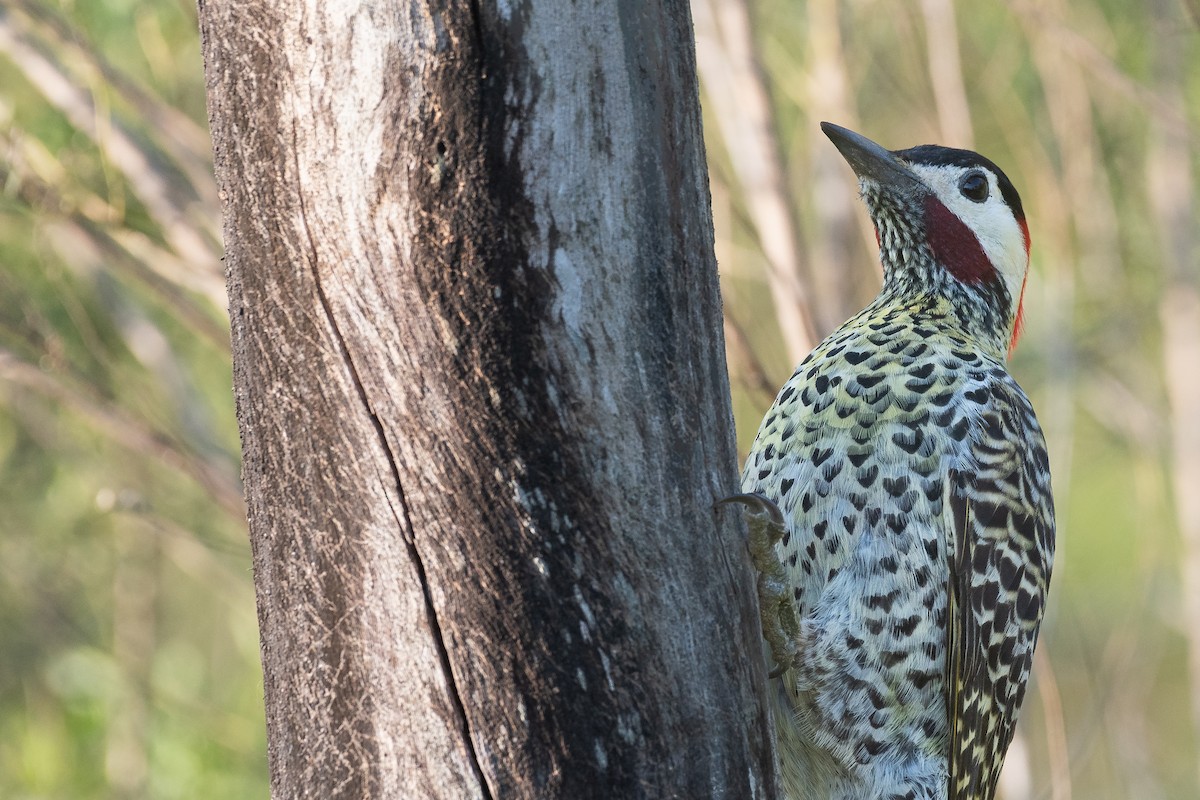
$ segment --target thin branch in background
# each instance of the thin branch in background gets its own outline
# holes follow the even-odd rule
[[[0,385],[23,388],[62,405],[76,413],[111,441],[140,456],[151,457],[193,479],[210,494],[214,502],[234,519],[245,519],[240,484],[235,475],[237,468],[189,451],[170,435],[154,430],[144,423],[90,395],[88,391],[22,360],[10,351],[0,348]]]
[[[1158,581],[1148,580],[1143,582],[1146,589],[1142,602],[1115,624],[1106,644],[1102,660],[1102,685],[1108,689],[1097,706],[1103,711],[1103,718],[1086,728],[1090,731],[1103,730],[1109,742],[1109,750],[1115,772],[1126,779],[1129,797],[1139,800],[1158,800],[1164,797],[1161,780],[1152,756],[1153,738],[1148,717],[1155,705],[1152,698],[1156,676],[1162,668],[1164,647],[1161,636],[1150,631],[1138,609],[1152,609],[1152,594]],[[1153,563],[1155,559],[1143,557],[1143,563]]]
[[[1054,226],[1050,249],[1056,258],[1044,262],[1049,268],[1043,273],[1042,302],[1038,304],[1039,328],[1043,335],[1049,375],[1044,399],[1039,403],[1039,416],[1046,432],[1055,480],[1058,536],[1057,570],[1070,563],[1071,519],[1069,514],[1077,422],[1075,344],[1072,333],[1077,311],[1077,275],[1082,255],[1075,243],[1095,232],[1094,239],[1079,243],[1086,251],[1088,274],[1117,274],[1114,237],[1117,228],[1102,168],[1096,162],[1095,130],[1091,116],[1091,95],[1076,66],[1058,52],[1043,30],[1025,24],[1031,58],[1042,83],[1061,170],[1054,169],[1050,159],[1047,171],[1027,173],[1036,180],[1035,189],[1049,191],[1037,205],[1039,212],[1048,212],[1045,222]],[[1064,215],[1051,208],[1060,192],[1065,196]],[[1104,219],[1112,220],[1110,230],[1095,230]],[[1098,251],[1107,244],[1107,253]]]
[[[1054,49],[1064,52],[1087,69],[1090,75],[1103,83],[1105,88],[1136,102],[1173,131],[1187,131],[1189,127],[1185,107],[1174,102],[1134,79],[1085,36],[1061,21],[1057,16],[1046,11],[1044,4],[1021,0],[1009,0],[1009,5],[1027,24],[1044,33]]]
[[[1050,766],[1052,800],[1071,800],[1072,794],[1069,749],[1062,701],[1053,667],[1049,657],[1047,645],[1044,641],[1034,653],[1033,674],[1038,684],[1043,710],[1043,715]]]
[[[814,220],[808,251],[814,294],[818,299],[817,319],[823,332],[832,331],[862,306],[856,291],[859,281],[864,278],[875,288],[881,282],[882,274],[878,260],[863,254],[875,254],[874,230],[869,218],[858,205],[855,189],[857,182],[843,159],[815,124],[823,118],[854,129],[860,128],[846,65],[839,19],[840,4],[834,0],[812,0],[806,5],[809,53],[806,109],[810,123],[808,134],[811,170],[807,203]],[[867,243],[866,249],[854,246],[856,237]]]
[[[1109,287],[1115,283],[1120,269],[1118,232],[1120,228],[1107,170],[1093,120],[1094,94],[1086,79],[1083,67],[1055,46],[1053,35],[1026,21],[1032,47],[1031,55],[1042,81],[1047,97],[1047,109],[1054,133],[1068,208],[1072,209],[1078,263],[1086,266],[1088,277]],[[1061,0],[1047,4],[1056,9]]]
[[[120,799],[145,796],[150,771],[151,723],[148,702],[151,695],[152,665],[158,645],[157,604],[160,591],[158,542],[152,537],[136,537],[125,531],[115,531],[112,539],[115,551],[112,585],[111,627],[113,660],[121,671],[124,680],[131,689],[118,705],[105,731],[105,773],[114,795]]]
[[[1163,453],[1167,439],[1168,425],[1158,404],[1136,392],[1117,375],[1108,370],[1092,369],[1079,384],[1079,400],[1094,421],[1124,441],[1129,442],[1137,451],[1157,457]]]
[[[158,548],[183,573],[191,577],[200,585],[213,587],[215,596],[228,604],[231,609],[247,608],[246,600],[252,605],[253,588],[246,580],[243,564],[249,560],[249,541],[243,538],[235,540],[206,540],[190,529],[122,497],[120,492],[105,488],[98,493],[96,503],[99,511],[112,514],[127,524],[131,523],[144,528],[159,539]],[[234,568],[217,554],[236,557],[240,568]]]
[[[1152,119],[1146,159],[1146,191],[1156,224],[1162,256],[1164,287],[1159,312],[1162,340],[1162,354],[1171,432],[1175,516],[1181,542],[1182,613],[1187,641],[1194,745],[1200,755],[1200,490],[1200,372],[1200,276],[1195,272],[1200,243],[1196,230],[1196,205],[1190,132],[1159,116]],[[1156,96],[1172,107],[1184,108],[1186,67],[1180,42],[1163,31],[1169,26],[1165,8],[1160,8],[1155,34],[1158,40],[1153,59]]]
[[[697,63],[704,91],[711,105],[745,203],[768,264],[768,278],[777,318],[791,362],[796,364],[816,345],[816,330],[812,320],[812,300],[801,277],[799,230],[794,223],[790,198],[784,183],[776,126],[764,75],[756,58],[749,13],[744,0],[695,0],[692,5],[697,41]]]
[[[209,300],[213,310],[220,314],[225,312],[223,281],[214,276],[197,272],[143,234],[124,228],[114,228],[104,222],[110,217],[107,204],[99,197],[86,192],[74,204],[61,196],[55,186],[61,182],[44,179],[34,172],[27,143],[22,139],[15,140],[0,134],[0,146],[7,154],[7,159],[0,161],[0,182],[34,213],[51,217],[58,216],[76,240],[69,244],[61,239],[56,242],[60,255],[69,263],[77,263],[88,256],[88,249],[76,249],[80,242],[91,248],[104,260],[105,267],[119,274],[125,274],[147,288],[194,330],[217,346],[227,350],[229,337],[227,328],[188,294],[187,290],[198,292]],[[56,172],[65,170],[55,161]],[[36,160],[45,163],[45,156]]]
[[[44,220],[34,229],[45,234],[44,239],[66,265],[92,285],[101,288],[109,274],[130,280],[131,284],[149,290],[151,297],[183,324],[190,334],[202,337],[220,352],[228,352],[228,329],[219,320],[216,303],[207,304],[179,286],[178,280],[195,283],[200,274],[185,268],[171,268],[177,259],[143,234],[103,224],[72,208],[72,201],[60,196],[54,186],[62,184],[61,175],[66,170],[47,152],[36,159],[51,176],[52,183],[39,179],[29,167],[27,140],[19,136],[14,139],[0,135],[0,147],[7,144],[7,165],[0,163],[0,181],[9,186],[9,193],[28,207],[33,218]],[[178,426],[177,435],[197,452],[223,452],[220,433],[209,424],[210,413],[188,378],[177,352],[138,300],[128,292],[102,292],[109,316],[124,339],[127,349],[152,373],[150,380],[168,391]],[[113,364],[114,356],[93,331],[89,315],[79,307],[79,297],[65,284],[55,294],[57,304],[67,310],[97,363]],[[110,218],[103,200],[83,190],[72,191],[72,200],[102,219]],[[145,242],[145,254],[135,255],[112,235],[116,233],[132,243]]]
[[[1085,655],[1082,664],[1074,668],[1070,677],[1073,683],[1085,685],[1084,700],[1074,702],[1075,715],[1069,720],[1064,719],[1061,728],[1070,732],[1066,744],[1070,746],[1065,756],[1055,756],[1062,762],[1079,768],[1096,758],[1113,769],[1114,777],[1135,777],[1121,771],[1129,762],[1119,755],[1095,753],[1102,744],[1113,742],[1112,721],[1119,720],[1129,704],[1141,701],[1131,698],[1129,687],[1142,680],[1138,688],[1149,690],[1149,676],[1154,674],[1162,648],[1157,635],[1146,627],[1146,610],[1152,606],[1149,601],[1157,584],[1153,582],[1143,582],[1141,594],[1128,604],[1123,614],[1109,622],[1102,655],[1095,655],[1088,636],[1081,632],[1081,619],[1073,615],[1055,628],[1060,642],[1069,634],[1078,639],[1074,643]],[[1040,683],[1034,682],[1040,699],[1042,689]],[[1062,706],[1062,701],[1051,699],[1050,703]],[[1057,724],[1043,721],[1043,727]],[[1057,681],[1051,690],[1058,693]],[[1054,661],[1048,656],[1046,661],[1052,666]],[[1063,707],[1062,714],[1067,717],[1067,709]]]
[[[150,290],[165,307],[172,310],[190,331],[202,337],[223,352],[229,349],[229,331],[227,325],[217,319],[214,312],[224,309],[214,304],[202,306],[174,281],[164,275],[178,276],[182,269],[177,259],[153,245],[145,236],[129,231],[107,231],[92,220],[76,214],[62,221],[59,231],[63,235],[53,241],[60,258],[78,264],[87,259],[117,274],[124,274]]]
[[[1200,30],[1200,0],[1183,0],[1183,4],[1188,13],[1193,25]]]
[[[730,290],[725,280],[736,272],[734,266],[749,259],[737,252],[730,233],[737,223],[751,228],[749,221],[745,220],[739,207],[732,202],[728,184],[719,168],[710,168],[710,182],[715,234],[715,246],[718,264],[723,266],[722,274],[723,320],[726,359],[732,383],[754,394],[764,409],[769,405],[779,382],[771,379],[766,368],[753,347],[743,327],[735,318]]]
[[[1033,795],[1034,780],[1027,740],[1020,725],[1009,747],[997,784],[997,800],[1029,800]]]
[[[757,394],[760,400],[765,399],[764,408],[769,405],[777,390],[776,383],[770,379],[764,366],[752,347],[744,330],[726,307],[723,319],[723,324],[728,360],[734,374],[739,377],[746,387]]]
[[[146,126],[160,135],[155,137],[154,146],[163,150],[184,173],[198,197],[202,208],[212,210],[218,208],[218,196],[212,169],[211,144],[206,127],[194,121],[181,111],[145,89],[114,67],[71,26],[44,4],[35,0],[9,0],[12,6],[23,11],[32,27],[63,56],[63,63],[76,63],[95,74],[107,90],[114,92],[127,103]],[[195,19],[195,5],[188,2],[187,15]]]
[[[949,0],[922,0],[921,7],[925,23],[927,57],[942,141],[951,146],[968,149],[974,149],[974,138],[966,92],[958,43],[958,32],[953,3]]]
[[[1163,296],[1160,314],[1163,339],[1162,345],[1170,409],[1175,515],[1184,550],[1180,560],[1183,615],[1187,638],[1193,726],[1196,740],[1200,744],[1200,490],[1200,374],[1196,371],[1200,362],[1200,293],[1195,286],[1176,283]]]
[[[163,236],[177,255],[189,259],[195,268],[218,271],[215,221],[199,203],[192,187],[172,177],[163,163],[163,156],[130,132],[120,120],[108,118],[101,124],[94,100],[46,42],[37,41],[25,21],[15,9],[0,7],[0,49],[49,102],[62,113],[75,128],[92,139],[108,161],[120,171],[162,231]]]

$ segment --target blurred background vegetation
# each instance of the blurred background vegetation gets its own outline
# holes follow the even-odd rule
[[[1195,193],[1200,123],[1200,1],[1059,0],[953,4],[950,0],[693,0],[739,441],[744,452],[773,394],[808,347],[871,297],[879,282],[870,227],[856,201],[850,172],[816,127],[822,118],[839,122],[895,148],[931,141],[978,149],[1001,165],[1022,192],[1035,242],[1025,336],[1012,368],[1034,399],[1050,441],[1059,511],[1059,557],[1033,687],[1004,778],[1003,798],[1200,798],[1200,252]],[[211,178],[195,8],[191,0],[5,0],[0,6],[0,555],[0,798],[266,797],[267,785],[256,624],[238,472],[215,186]]]

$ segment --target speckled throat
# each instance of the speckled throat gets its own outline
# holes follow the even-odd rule
[[[984,351],[1003,359],[1011,339],[1016,317],[1013,299],[1004,283],[994,272],[972,282],[961,281],[951,268],[936,256],[925,225],[926,209],[910,198],[902,198],[869,184],[863,186],[863,197],[875,224],[884,276],[884,284],[880,297],[870,306],[883,314],[887,308],[942,297],[954,310],[953,318],[939,317],[939,324],[951,324],[977,343]]]

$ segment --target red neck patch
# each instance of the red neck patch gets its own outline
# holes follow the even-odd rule
[[[1022,284],[1020,296],[1018,301],[1012,336],[1010,340],[1007,354],[1010,358],[1015,350],[1023,328],[1024,320],[1023,301],[1029,273],[1029,260],[1031,249],[1031,242],[1028,226],[1024,218],[1018,218],[1018,223],[1023,234],[1026,257],[1026,269]]]
[[[1023,299],[1028,276],[1028,270],[1022,284],[1021,293],[1021,297],[1018,303],[1012,334],[1009,343],[1007,353],[1008,357],[1011,358],[1016,348],[1022,332],[1024,322]]]
[[[928,243],[936,259],[956,278],[963,283],[974,284],[983,283],[998,277],[996,271],[973,232],[933,194],[928,194],[924,203],[924,220]]]

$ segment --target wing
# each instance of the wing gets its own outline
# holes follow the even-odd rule
[[[972,448],[975,463],[970,471],[950,471],[947,476],[944,512],[950,539],[947,626],[946,691],[949,737],[949,800],[991,800],[1025,692],[1051,570],[1054,529],[1048,462],[1043,437],[1028,400],[1008,375],[988,387],[990,399],[980,416]]]

